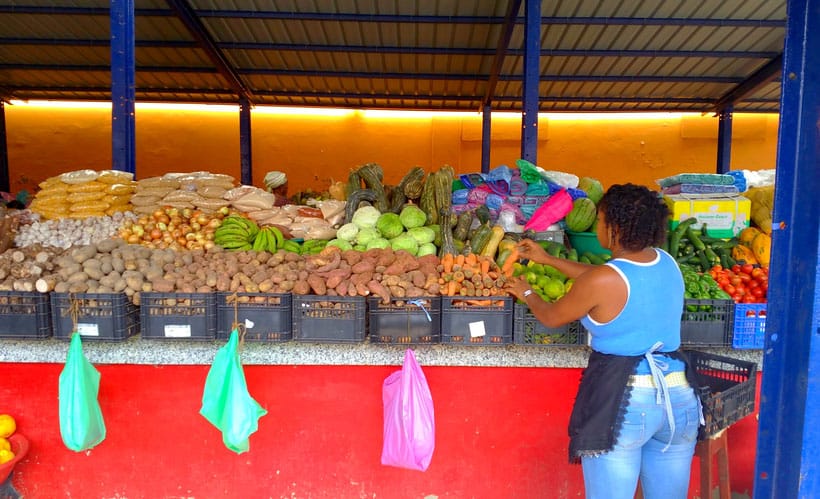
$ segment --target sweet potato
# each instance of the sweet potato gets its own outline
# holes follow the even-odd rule
[[[374,263],[370,260],[364,259],[353,265],[351,269],[354,274],[359,274],[367,272],[372,272],[375,267]]]
[[[351,272],[349,268],[341,268],[330,272],[326,276],[326,287],[332,289],[337,287],[338,285],[349,277]]]
[[[367,288],[369,292],[381,298],[382,302],[386,304],[390,302],[391,298],[390,293],[387,288],[380,283],[374,280],[372,280],[367,283]]]
[[[349,281],[345,280],[342,280],[338,285],[334,286],[335,289],[339,296],[348,296]]]
[[[298,280],[293,283],[292,293],[299,295],[305,295],[309,294],[311,289],[310,286],[306,280]]]
[[[363,259],[363,255],[361,251],[353,250],[345,250],[342,255],[344,260],[351,266],[353,266],[358,263]]]
[[[325,295],[327,290],[326,282],[323,278],[315,274],[311,274],[313,275],[308,276],[307,281],[313,291],[315,295]]]

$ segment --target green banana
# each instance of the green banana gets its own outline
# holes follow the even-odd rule
[[[255,251],[263,251],[267,250],[269,242],[266,231],[263,230],[259,232],[253,240],[252,249]]]
[[[277,249],[282,247],[284,242],[284,238],[283,234],[279,228],[270,225],[267,229],[268,229],[275,240],[275,245]]]

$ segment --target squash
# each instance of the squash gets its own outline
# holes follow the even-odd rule
[[[760,265],[768,267],[770,262],[771,242],[771,236],[761,232],[753,239],[751,247],[752,251]]]
[[[750,264],[754,264],[758,263],[754,253],[751,248],[748,247],[741,244],[738,244],[732,248],[732,258],[738,262],[743,261]]]
[[[756,227],[750,226],[742,230],[738,236],[739,243],[747,247],[752,247],[752,242],[758,234],[762,232]]]

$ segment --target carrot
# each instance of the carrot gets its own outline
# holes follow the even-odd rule
[[[472,299],[474,300],[465,300],[465,304],[471,306],[477,306],[484,307],[492,305],[490,300],[478,300]]]
[[[451,272],[454,262],[454,255],[451,253],[447,253],[442,256],[441,261],[442,271],[447,273]]]
[[[463,267],[463,266],[465,262],[465,256],[462,254],[460,254],[455,257],[455,264]]]
[[[465,258],[465,264],[471,267],[475,267],[477,265],[478,261],[478,260],[477,256],[473,253],[469,253]]]
[[[456,296],[457,292],[458,283],[452,280],[446,284],[445,291],[445,295],[452,296]]]
[[[513,272],[513,264],[518,260],[519,256],[519,252],[517,248],[513,247],[510,251],[509,255],[503,264],[501,269],[502,273],[508,277],[511,277]]]
[[[457,271],[453,273],[453,280],[460,283],[465,280],[465,275],[462,271]]]
[[[485,275],[489,272],[490,268],[490,261],[487,259],[481,259],[480,264],[480,270],[481,274],[485,274]]]

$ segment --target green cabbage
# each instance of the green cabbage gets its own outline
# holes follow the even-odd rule
[[[366,249],[368,250],[376,248],[382,249],[385,248],[390,248],[391,246],[390,242],[383,238],[379,237],[373,239],[366,245]]]
[[[408,230],[407,233],[415,239],[419,244],[430,243],[434,241],[435,237],[435,233],[432,228],[426,227],[415,227]]]
[[[408,229],[424,226],[427,220],[427,214],[416,205],[408,204],[402,210],[399,216],[401,222],[404,227]]]
[[[366,245],[362,244],[357,244],[353,246],[353,249],[361,252],[366,251],[367,248]]]
[[[437,248],[433,243],[429,242],[420,245],[416,254],[419,257],[428,255],[432,254],[433,255],[437,254]]]
[[[366,228],[360,229],[356,237],[356,243],[358,244],[367,245],[370,241],[374,239],[381,238],[381,235],[377,229],[368,227],[364,227]]]
[[[385,239],[392,239],[400,235],[405,230],[398,215],[393,213],[387,212],[389,213],[384,213],[379,216],[376,223],[376,227]]]
[[[417,241],[413,237],[406,233],[404,233],[390,240],[390,244],[391,248],[395,251],[404,250],[413,255],[416,255],[419,245]]]
[[[359,229],[355,224],[351,222],[343,225],[337,230],[336,237],[344,240],[349,242],[355,240],[358,233]]]
[[[351,243],[343,239],[336,238],[329,241],[326,245],[326,247],[334,246],[339,248],[343,250],[348,250],[352,249]]]
[[[375,227],[377,220],[381,214],[378,209],[372,206],[363,206],[355,211],[351,222],[361,229],[367,227]]]

